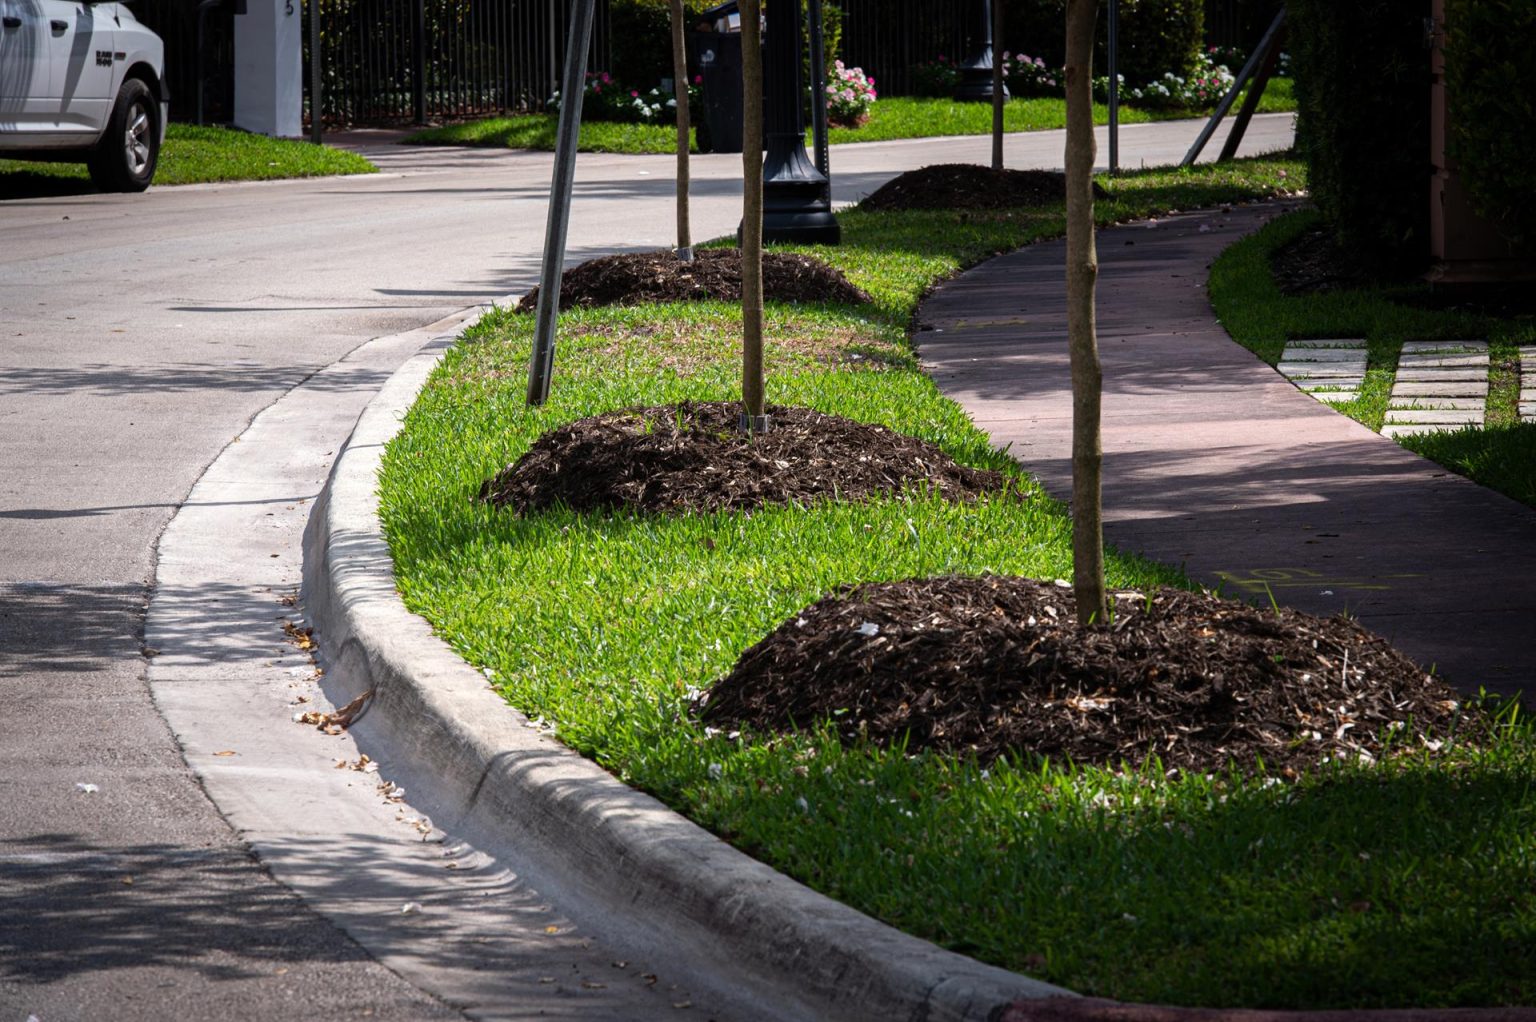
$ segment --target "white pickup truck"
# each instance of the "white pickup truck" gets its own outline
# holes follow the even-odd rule
[[[164,50],[161,38],[138,22],[123,3],[82,0],[0,0],[0,158],[87,162],[93,182],[104,191],[142,192],[152,180],[165,130],[168,96],[164,83]]]

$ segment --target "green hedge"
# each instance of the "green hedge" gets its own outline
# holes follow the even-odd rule
[[[1448,152],[1475,207],[1516,244],[1536,245],[1536,5],[1527,0],[1447,0],[1445,57],[1448,112]]]
[[[628,86],[644,91],[656,85],[664,78],[672,78],[669,0],[611,0],[609,8],[610,74]],[[840,46],[842,12],[835,3],[823,2],[823,33],[827,68],[831,67]],[[688,19],[685,28],[690,37],[703,11],[717,4],[720,0],[685,0],[684,6]]]
[[[1310,187],[1314,201],[1342,246],[1364,263],[1383,273],[1403,273],[1425,265],[1428,258],[1429,114],[1428,55],[1423,39],[1427,0],[1289,0],[1287,28],[1298,109],[1298,147],[1308,163]]]
[[[609,6],[610,72],[614,78],[630,87],[644,91],[673,76],[669,0],[614,0]],[[685,27],[690,33],[699,16],[710,4],[693,0],[686,0],[684,7],[688,17]]]
[[[1190,72],[1204,40],[1204,0],[1120,0],[1119,71],[1130,86],[1144,85],[1170,71],[1183,76]],[[1064,63],[1065,0],[1004,0],[1004,35],[997,43],[997,49],[1042,58],[1053,67]],[[1094,75],[1107,74],[1107,15],[1101,2],[1098,27],[1099,40],[1094,59]]]

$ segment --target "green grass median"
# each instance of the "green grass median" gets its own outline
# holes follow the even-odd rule
[[[970,955],[1091,994],[1176,1004],[1306,1008],[1528,1003],[1536,999],[1536,746],[1523,722],[1510,723],[1491,747],[1431,756],[1420,749],[1375,765],[1336,763],[1294,782],[1272,777],[1165,775],[1156,763],[1120,770],[1016,757],[993,762],[839,742],[829,726],[781,736],[714,732],[693,721],[688,705],[755,640],[839,584],[953,572],[1070,578],[1070,520],[1046,496],[958,505],[915,493],[869,501],[676,516],[555,511],[518,517],[477,501],[479,487],[554,425],[621,407],[737,397],[740,307],[704,302],[575,311],[563,315],[551,400],[535,410],[523,402],[534,317],[500,310],[484,318],[446,355],[385,454],[380,507],[403,599],[522,712],[607,769],[784,872],[897,927]],[[768,396],[920,435],[966,464],[1018,471],[919,370],[907,332],[916,303],[934,282],[994,254],[1062,233],[1059,206],[963,214],[842,212],[843,246],[804,249],[837,266],[876,299],[874,306],[769,305]],[[1104,180],[1115,196],[1097,205],[1103,223],[1272,195],[1304,184],[1298,163],[1275,159]],[[1185,582],[1175,570],[1117,552],[1108,559],[1112,584],[1129,587]]]

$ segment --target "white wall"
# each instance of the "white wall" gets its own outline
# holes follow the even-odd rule
[[[247,13],[234,18],[235,77],[234,84],[234,122],[237,127],[256,133],[275,136],[296,137],[302,134],[302,0],[248,0]]]

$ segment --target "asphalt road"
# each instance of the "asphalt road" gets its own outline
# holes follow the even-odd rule
[[[322,394],[331,377],[316,375],[373,337],[404,333],[462,309],[522,291],[534,282],[543,233],[550,156],[479,150],[405,150],[356,140],[385,172],[369,177],[155,189],[138,196],[64,194],[0,201],[0,777],[0,1019],[218,1019],[457,1018],[440,996],[404,981],[271,876],[203,790],[149,693],[143,635],[159,537],[206,468],[265,409],[304,382]],[[570,234],[570,262],[619,248],[665,246],[673,224],[670,158],[582,156]],[[900,171],[935,162],[986,162],[989,142],[982,138],[845,146],[833,151],[835,198],[850,202]],[[739,156],[694,159],[694,235],[703,239],[733,230],[739,216]],[[1177,161],[1197,126],[1173,122],[1124,128],[1120,149],[1126,166]],[[1013,167],[1059,167],[1062,135],[1010,136],[1007,161]],[[1258,117],[1243,152],[1267,151],[1289,144],[1290,117]],[[381,385],[397,362],[374,358],[347,374],[348,389]]]

